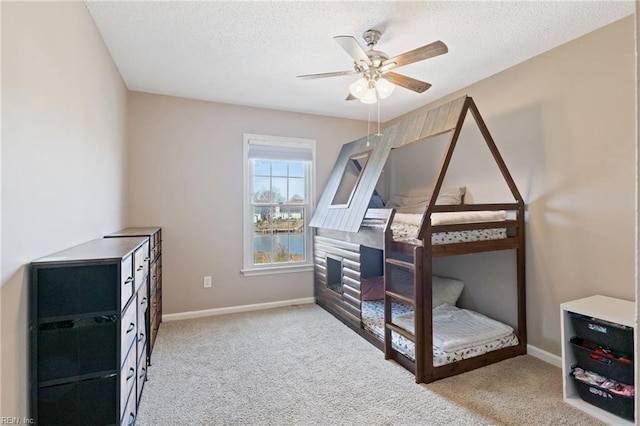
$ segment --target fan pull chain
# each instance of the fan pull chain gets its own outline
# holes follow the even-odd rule
[[[379,99],[377,103],[377,131],[376,136],[381,136],[380,129],[380,108],[381,100]]]
[[[370,129],[371,111],[371,105],[368,105],[368,110],[367,129],[367,136],[366,147],[369,147],[370,145],[369,139],[370,135]]]

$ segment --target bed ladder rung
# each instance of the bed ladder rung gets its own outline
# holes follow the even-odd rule
[[[415,266],[413,263],[399,260],[398,259],[390,258],[386,258],[386,263],[403,268],[408,270],[413,271],[415,270]]]
[[[390,291],[385,291],[386,295],[392,298],[400,300],[415,307],[415,303],[413,298],[394,292]]]
[[[391,330],[401,335],[412,342],[415,343],[415,337],[413,334],[406,330],[392,323],[385,323],[386,327]]]

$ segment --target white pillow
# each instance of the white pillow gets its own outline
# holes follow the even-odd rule
[[[432,291],[432,308],[435,308],[445,303],[455,306],[463,290],[465,283],[460,280],[433,275],[432,280],[433,284]]]
[[[446,304],[454,306],[460,296],[465,284],[460,280],[433,275],[432,280],[433,285],[432,288],[432,309],[435,309],[440,306]],[[393,319],[393,323],[414,334],[414,312],[412,311],[407,313],[395,316]]]
[[[386,208],[395,208],[397,213],[418,214],[423,214],[426,206],[429,200],[427,197],[422,196],[414,197],[398,195],[392,195],[386,204]]]
[[[392,195],[386,204],[386,207],[391,208],[395,208],[397,213],[423,214],[426,207],[430,199],[429,197],[421,196],[414,196]],[[466,191],[466,187],[450,187],[448,188],[442,188],[435,203],[438,205],[456,205],[462,203],[462,199]]]
[[[466,192],[466,187],[451,187],[447,188],[441,188],[441,190],[436,201],[436,205],[457,205],[462,203],[462,199]]]

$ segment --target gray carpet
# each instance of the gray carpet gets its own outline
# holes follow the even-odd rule
[[[163,323],[159,332],[137,420],[138,425],[491,425],[596,425],[602,423],[562,402],[561,369],[526,355],[427,385],[417,385],[412,374],[393,362],[384,360],[383,353],[315,304]]]

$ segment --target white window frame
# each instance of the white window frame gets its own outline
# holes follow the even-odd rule
[[[252,134],[243,134],[243,266],[240,272],[247,276],[313,271],[313,229],[308,226],[315,209],[316,147],[316,140],[308,139],[272,136]],[[271,146],[281,149],[289,148],[298,150],[302,149],[309,150],[312,158],[307,170],[306,195],[307,199],[305,216],[305,240],[306,260],[302,262],[279,264],[271,264],[257,265],[253,263],[254,255],[254,244],[253,205],[251,201],[252,191],[251,166],[250,167],[249,149],[250,145],[258,145]]]

